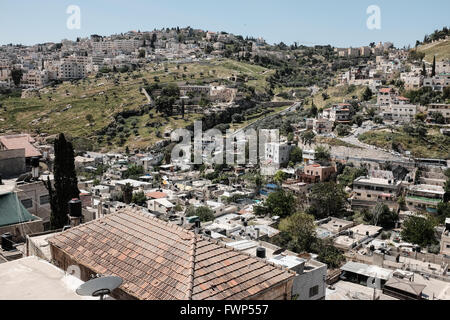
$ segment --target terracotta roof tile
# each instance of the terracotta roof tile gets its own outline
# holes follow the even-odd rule
[[[30,157],[41,156],[41,153],[30,143],[34,142],[30,135],[26,134],[22,134],[18,135],[0,136],[0,142],[7,150],[14,149],[25,149],[25,157]]]
[[[162,299],[166,300],[177,299],[245,299],[255,295],[271,286],[292,278],[294,273],[267,263],[259,259],[233,249],[172,224],[133,210],[124,210],[68,230],[50,238],[49,242],[83,265],[95,272],[103,274],[117,275],[123,278],[122,290],[139,299]]]

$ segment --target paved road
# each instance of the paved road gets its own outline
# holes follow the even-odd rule
[[[237,135],[240,132],[247,129],[248,128],[270,117],[272,117],[279,114],[281,115],[285,115],[293,111],[297,108],[301,106],[302,102],[295,102],[293,105],[285,109],[278,112],[264,117],[256,120],[253,122],[237,130],[233,133],[233,137]]]
[[[352,144],[361,148],[357,153],[358,156],[383,160],[402,161],[408,161],[408,158],[401,155],[397,153],[393,153],[389,150],[382,149],[372,145],[366,144],[358,140],[358,136],[368,131],[373,130],[371,127],[368,126],[364,128],[362,127],[355,129],[351,135],[347,137],[337,137],[342,141]],[[337,153],[341,156],[350,156],[355,154],[355,149],[342,147],[340,148],[335,148]]]

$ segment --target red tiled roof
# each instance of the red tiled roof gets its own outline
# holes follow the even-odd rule
[[[167,194],[163,192],[156,191],[154,192],[150,192],[146,194],[147,197],[155,199],[166,198],[167,196]]]
[[[26,158],[30,157],[41,156],[41,153],[29,142],[33,142],[33,140],[30,135],[26,134],[25,134],[20,135],[0,136],[0,142],[7,150],[18,149],[25,149],[25,156]]]
[[[400,96],[396,99],[404,101],[408,101],[411,100],[407,98],[402,96]]]
[[[127,209],[67,230],[49,239],[49,243],[58,248],[78,263],[97,273],[120,276],[123,280],[121,289],[130,295],[139,299],[152,300],[177,300],[230,299],[234,300],[250,298],[270,287],[292,279],[295,273],[268,263],[260,259],[232,249],[168,222],[163,221],[140,212]]]
[[[392,90],[392,88],[381,88],[379,91],[379,92],[384,93],[390,93]]]

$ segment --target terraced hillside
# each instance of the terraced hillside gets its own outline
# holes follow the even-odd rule
[[[141,106],[148,104],[147,98],[140,92],[140,88],[147,84],[158,82],[164,84],[186,82],[192,84],[201,84],[216,81],[225,81],[232,76],[244,76],[249,78],[247,85],[254,87],[257,92],[265,90],[266,80],[273,72],[266,68],[227,59],[219,59],[206,62],[199,62],[179,65],[173,64],[149,64],[145,69],[127,73],[110,73],[100,78],[92,77],[72,83],[68,82],[52,87],[44,88],[34,95],[26,98],[15,96],[0,96],[0,134],[6,133],[21,132],[55,134],[62,132],[98,143],[95,133],[115,120],[114,116],[119,112],[137,109]],[[139,147],[147,146],[161,139],[157,137],[157,131],[162,132],[169,128],[174,128],[187,125],[196,119],[200,118],[203,114],[189,114],[184,120],[177,117],[162,117],[152,109],[146,114],[127,118],[124,124],[125,129],[133,132],[121,146]],[[164,125],[158,129],[145,126],[149,118]],[[117,146],[117,141],[111,141],[110,147]]]
[[[405,151],[410,151],[412,156],[419,158],[450,159],[450,137],[441,134],[438,129],[430,129],[425,139],[411,136],[399,129],[391,130],[386,129],[382,130],[369,131],[359,136],[358,138],[361,142],[389,150],[398,149]]]
[[[436,61],[446,60],[450,59],[450,40],[447,39],[419,46],[417,49],[417,51],[425,53],[425,57],[424,60],[430,63],[432,63],[434,55],[435,57],[436,55]]]

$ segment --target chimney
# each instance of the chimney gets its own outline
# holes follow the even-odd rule
[[[195,233],[198,234],[200,233],[201,227],[201,222],[200,220],[196,220],[195,223]]]
[[[40,174],[39,171],[39,157],[33,157],[31,158],[32,172],[32,177],[35,181],[36,180],[38,179]]]
[[[73,227],[77,226],[81,223],[82,215],[82,204],[80,199],[76,198],[75,198],[68,202],[69,210],[69,217],[70,225]]]
[[[256,232],[256,239],[259,239],[260,235],[260,229],[259,228],[255,228]]]

